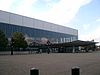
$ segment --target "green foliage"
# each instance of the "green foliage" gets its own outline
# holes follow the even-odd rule
[[[0,30],[0,47],[6,47],[8,44],[8,40],[5,36],[4,32]]]
[[[26,43],[25,38],[23,34],[19,32],[14,32],[12,36],[11,43],[12,41],[12,46],[16,48],[26,48],[27,46],[27,41]]]

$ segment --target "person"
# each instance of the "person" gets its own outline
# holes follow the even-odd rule
[[[50,53],[50,49],[48,47],[47,51],[48,55]]]
[[[11,55],[13,55],[13,47],[11,47]]]

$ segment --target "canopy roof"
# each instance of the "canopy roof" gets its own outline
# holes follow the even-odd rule
[[[49,45],[52,47],[68,47],[79,46],[83,46],[94,45],[99,42],[89,41],[85,41],[77,40],[75,41],[63,43],[53,44]]]

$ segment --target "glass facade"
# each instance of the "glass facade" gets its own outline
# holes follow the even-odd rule
[[[78,35],[76,36],[77,35],[72,35],[61,33],[50,31],[39,29],[27,27],[16,25],[9,24],[5,23],[0,23],[0,30],[4,31],[4,33],[5,33],[7,38],[11,38],[12,37],[12,33],[15,32],[22,32],[25,36],[26,37],[30,37],[34,39],[35,40],[41,39],[42,38],[46,38],[50,40],[51,42],[56,43],[70,42],[78,39]]]

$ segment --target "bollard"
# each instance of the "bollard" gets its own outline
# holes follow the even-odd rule
[[[13,48],[11,48],[11,55],[13,55]]]
[[[30,73],[30,75],[39,75],[39,70],[35,68],[31,68]]]
[[[71,71],[72,75],[80,75],[80,68],[77,66],[73,67],[72,67]]]

